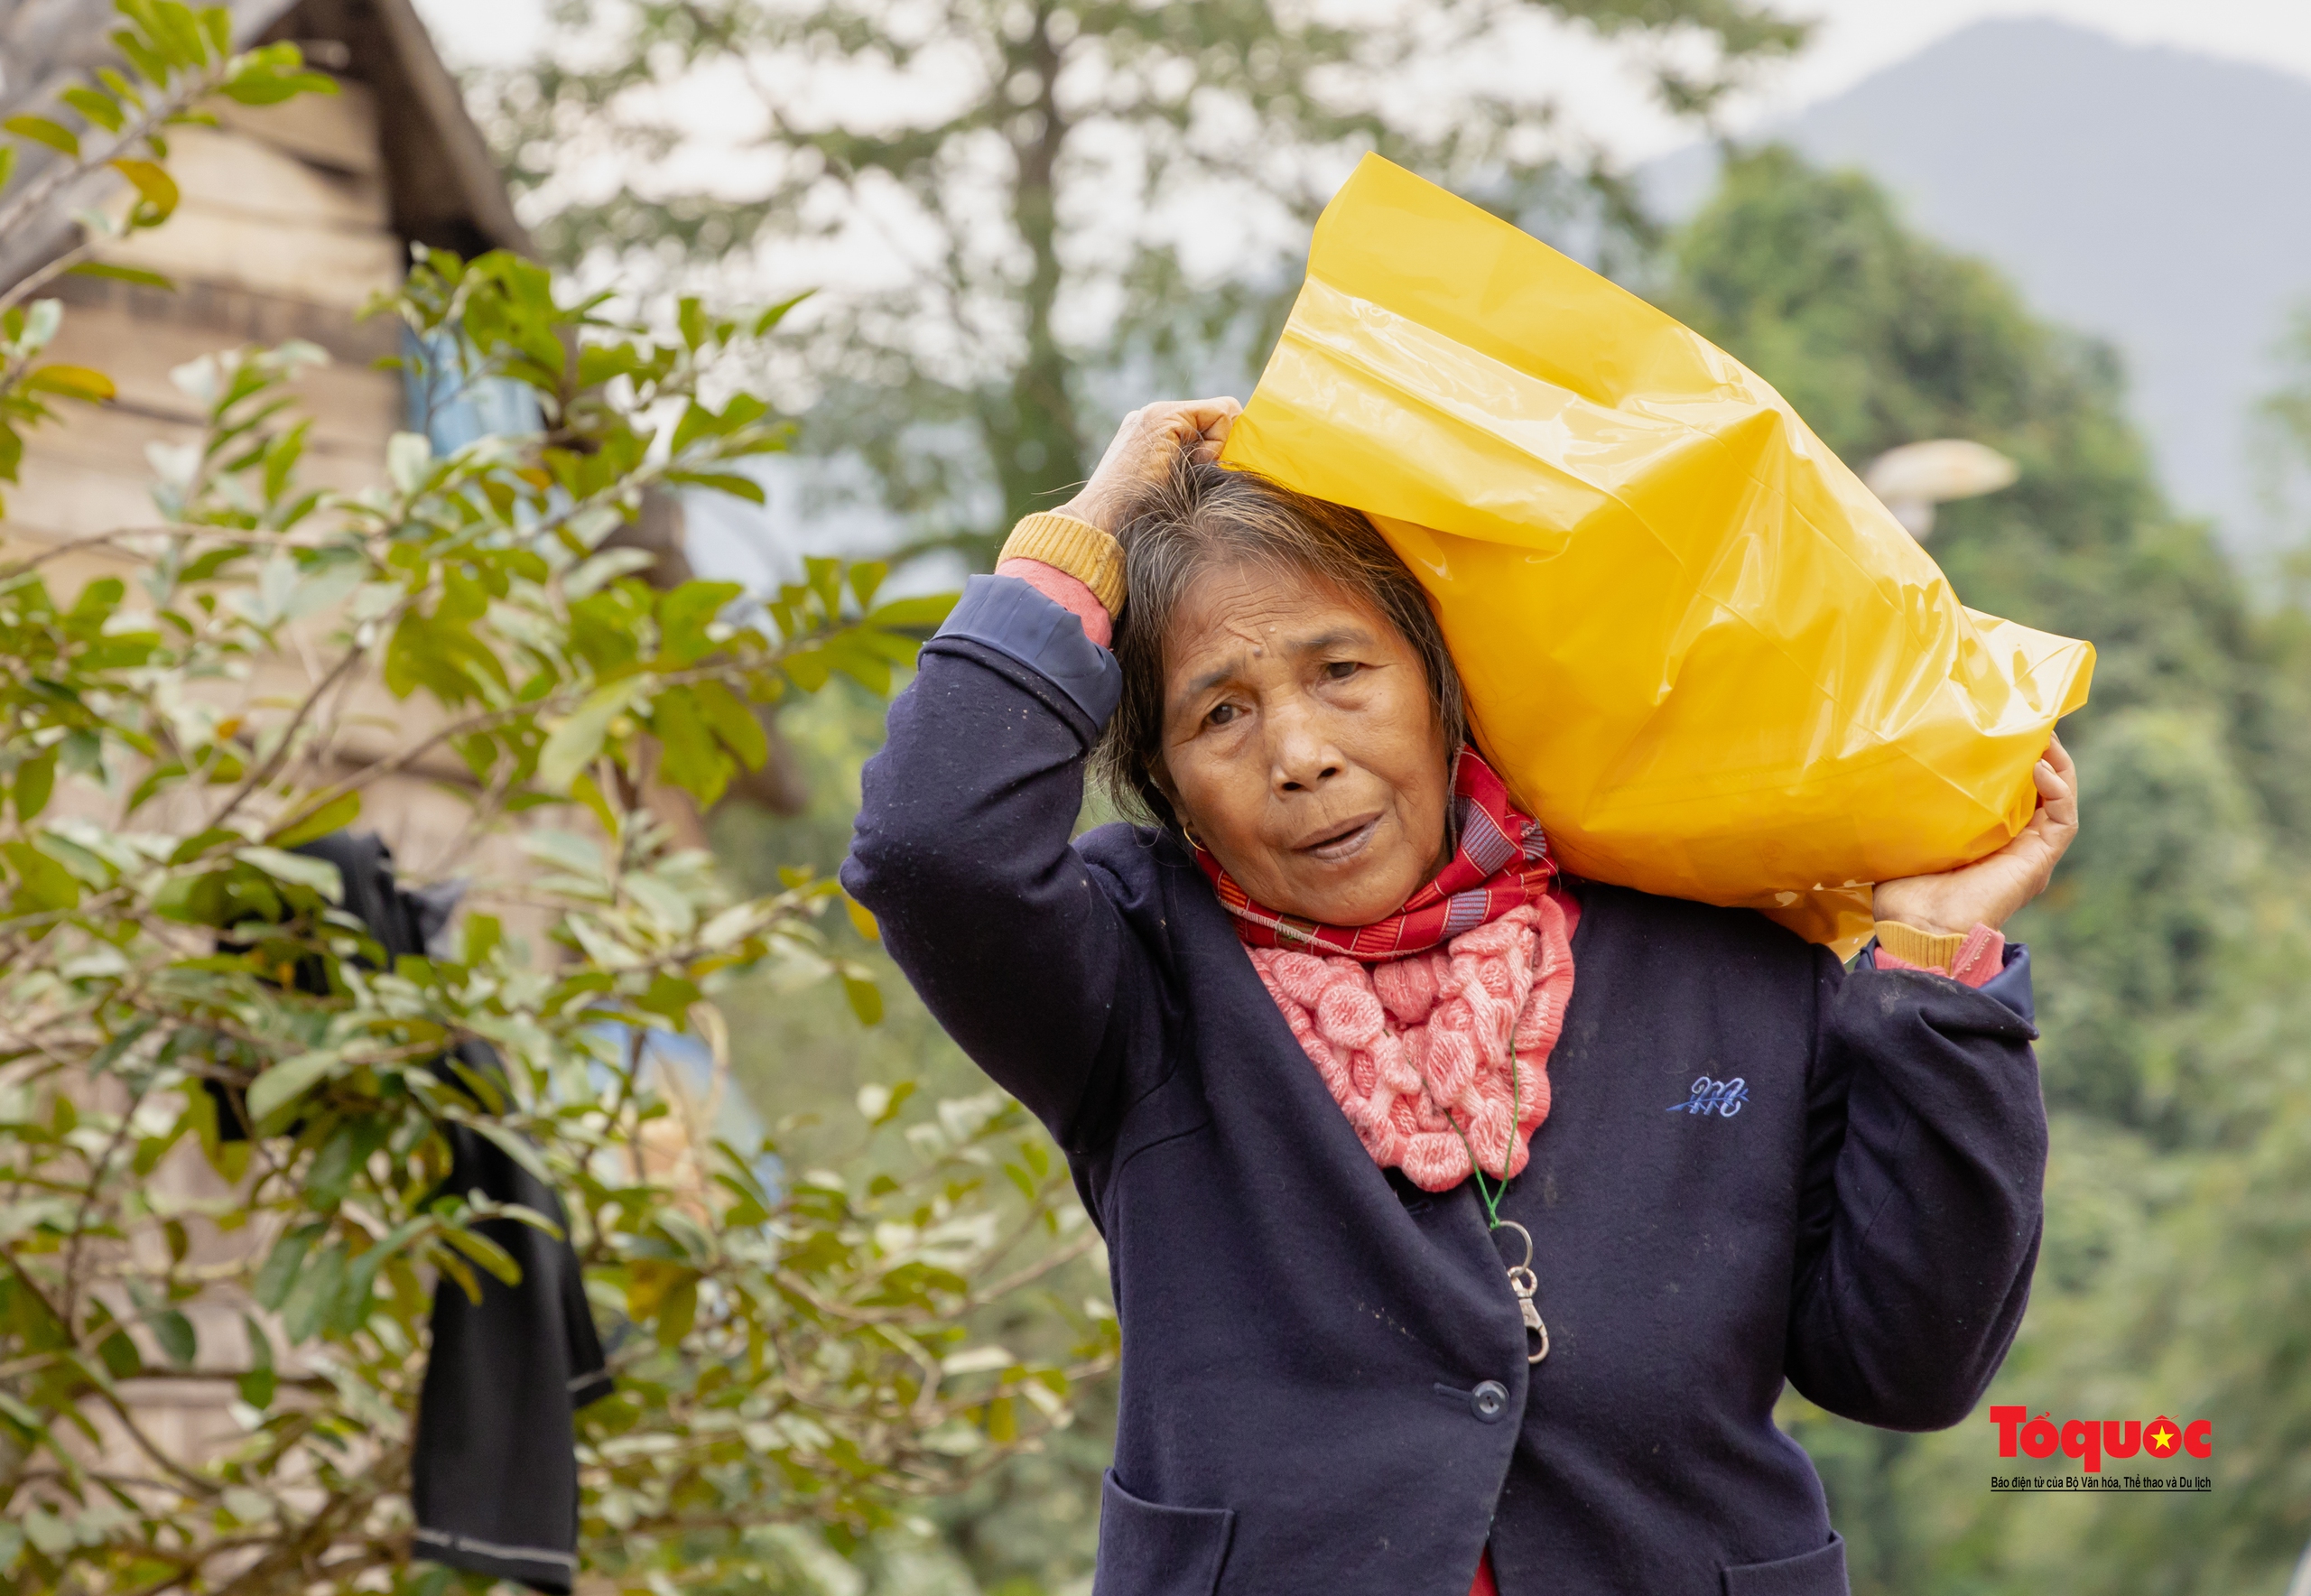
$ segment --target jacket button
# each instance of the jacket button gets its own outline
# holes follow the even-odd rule
[[[1508,1406],[1508,1390],[1499,1381],[1488,1380],[1476,1385],[1471,1394],[1471,1409],[1479,1419],[1487,1423],[1497,1422]]]

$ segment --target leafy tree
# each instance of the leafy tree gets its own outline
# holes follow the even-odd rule
[[[2094,700],[2063,729],[2083,769],[2084,830],[2047,895],[2014,925],[2037,960],[2044,1078],[2054,1124],[2047,1237],[2020,1338],[1990,1398],[2070,1417],[2202,1416],[2215,1421],[2214,1491],[2204,1496],[2097,1498],[2066,1512],[2044,1498],[1989,1495],[1996,1449],[1982,1418],[1928,1437],[1867,1431],[1788,1398],[1782,1417],[1821,1464],[1860,1593],[2277,1591],[2311,1526],[2302,1462],[2311,1415],[2303,1256],[2310,1080],[2300,972],[2311,950],[2311,747],[2301,735],[2311,667],[2301,612],[2253,602],[2204,527],[2173,515],[2122,413],[2120,372],[2108,351],[2037,320],[1994,273],[1905,230],[1886,197],[1859,173],[1823,173],[1771,147],[1730,161],[1719,195],[1676,240],[1667,299],[1681,314],[1773,381],[1848,460],[1927,436],[1972,437],[2018,459],[2021,479],[2007,492],[1944,507],[1931,549],[1969,604],[2096,642]]]
[[[267,1591],[441,1585],[413,1567],[406,1480],[431,1298],[514,1267],[492,1229],[545,1218],[444,1188],[453,1127],[489,1140],[557,1190],[609,1344],[616,1394],[581,1410],[582,1556],[593,1573],[632,1590],[770,1588],[1069,1419],[1072,1382],[1111,1359],[1112,1320],[1091,1313],[1059,1358],[1020,1359],[975,1332],[1042,1278],[1032,1239],[1081,1224],[1062,1171],[1017,1109],[985,1093],[913,1112],[905,1082],[859,1097],[840,1160],[782,1162],[783,1138],[710,1139],[643,1038],[685,1029],[728,1057],[718,995],[750,968],[836,982],[870,1016],[875,989],[823,923],[840,891],[807,868],[747,895],[671,841],[639,798],[653,774],[706,801],[765,749],[750,705],[821,689],[837,673],[878,693],[943,600],[878,601],[879,566],[812,562],[807,580],[743,612],[727,583],[651,589],[605,541],[662,484],[756,491],[737,469],[783,446],[783,423],[719,375],[776,325],[681,303],[663,337],[560,297],[544,269],[501,254],[468,263],[429,253],[385,312],[456,358],[459,380],[511,379],[536,395],[543,429],[435,456],[422,435],[393,439],[384,487],[347,495],[304,486],[294,382],[319,353],[302,346],[221,351],[178,374],[208,417],[198,448],[156,490],[158,523],[0,556],[0,1575],[14,1591]],[[358,821],[363,793],[447,747],[469,772],[470,846],[517,837],[523,861],[492,879],[446,947],[390,961],[339,903],[344,884],[298,844]],[[160,103],[178,80],[231,90],[235,70],[295,83],[294,53],[222,58],[223,14],[129,0],[137,76],[102,81],[121,101]],[[41,378],[60,308],[40,300],[0,312],[0,411],[14,441],[60,422],[49,399],[108,392],[100,378]],[[191,1385],[231,1392],[236,1434],[205,1445],[150,1424],[157,1393]],[[361,682],[382,682],[414,728],[367,764],[341,757]],[[134,569],[58,592],[51,574],[103,550]],[[14,131],[58,148],[60,185],[115,152],[66,149],[42,127]],[[497,1049],[502,1077],[441,1066],[468,1040]],[[516,912],[545,930],[534,949],[508,929]]]
[[[1316,9],[1261,0],[1026,0],[912,6],[891,0],[695,0],[563,1],[560,32],[539,60],[490,83],[496,135],[517,185],[532,190],[543,241],[564,260],[747,273],[807,242],[843,241],[856,282],[826,297],[792,366],[815,394],[812,446],[863,460],[879,500],[928,541],[951,543],[986,561],[1012,522],[1086,476],[1106,413],[1156,381],[1235,380],[1268,341],[1295,286],[1288,264],[1338,176],[1359,152],[1371,148],[1519,216],[1564,210],[1585,182],[1615,220],[1632,220],[1617,183],[1556,122],[1555,107],[1500,63],[1536,58],[1555,28],[1601,38],[1651,63],[1659,95],[1677,112],[1702,112],[1752,62],[1790,51],[1805,32],[1759,0],[1451,0],[1335,23]],[[579,157],[617,173],[609,191],[567,178]],[[1450,79],[1450,95],[1415,92]],[[705,135],[701,98],[716,106]]]
[[[2311,500],[2305,496],[2311,485],[2311,303],[2297,309],[2276,349],[2284,376],[2279,385],[2258,404],[2256,411],[2261,496],[2282,536],[2282,567],[2291,601],[2300,606],[2311,593]]]
[[[1077,1421],[952,1495],[922,1504],[920,1522],[878,1535],[853,1558],[871,1596],[1037,1595],[1081,1588],[1094,1567],[1102,1475],[1113,1454],[1114,1382],[1102,1379],[1073,1392]],[[721,1000],[733,1036],[732,1075],[754,1104],[799,1122],[785,1144],[792,1158],[813,1163],[835,1154],[826,1139],[849,1119],[848,1105],[861,1090],[917,1079],[925,1091],[961,1097],[985,1090],[985,1076],[942,1032],[880,947],[845,923],[831,928],[843,953],[871,972],[889,999],[883,1022],[862,1034],[830,985],[792,993],[762,978],[736,984]],[[859,802],[859,769],[884,738],[884,703],[858,684],[840,680],[781,713],[780,722],[811,797],[806,810],[792,817],[731,804],[711,817],[711,844],[735,877],[766,891],[777,886],[778,860],[803,864],[831,874],[847,853]],[[979,1325],[987,1336],[1029,1359],[1057,1360],[1070,1355],[1073,1313],[1109,1311],[1104,1256],[1091,1228],[1039,1239],[1033,1261],[1044,1270],[1042,1297],[1016,1297]]]

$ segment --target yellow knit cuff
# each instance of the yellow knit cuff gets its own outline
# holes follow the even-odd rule
[[[1899,960],[1931,970],[1947,972],[1965,941],[1965,933],[1930,933],[1899,921],[1876,921],[1874,928],[1879,944]]]
[[[1082,581],[1112,617],[1119,614],[1126,597],[1125,565],[1121,546],[1113,536],[1087,522],[1053,512],[1026,515],[1016,524],[1001,552],[1000,559],[1023,558],[1039,561]]]

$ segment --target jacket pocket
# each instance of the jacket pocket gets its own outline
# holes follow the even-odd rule
[[[1124,1490],[1111,1468],[1105,1472],[1093,1596],[1208,1596],[1214,1590],[1232,1535],[1236,1515],[1232,1509],[1167,1507],[1145,1501]]]
[[[1828,1544],[1813,1551],[1780,1560],[1723,1568],[1722,1579],[1725,1596],[1850,1596],[1842,1538],[1833,1529]]]

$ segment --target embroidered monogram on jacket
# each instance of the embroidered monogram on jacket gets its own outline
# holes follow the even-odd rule
[[[1694,1081],[1687,1100],[1670,1105],[1667,1111],[1705,1115],[1714,1111],[1722,1117],[1730,1118],[1738,1113],[1748,1096],[1744,1078],[1737,1077],[1723,1081],[1714,1081],[1703,1074]]]

